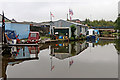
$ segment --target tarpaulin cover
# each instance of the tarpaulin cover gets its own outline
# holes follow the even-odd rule
[[[16,35],[15,31],[10,30],[6,30],[5,32],[10,39],[16,39]]]

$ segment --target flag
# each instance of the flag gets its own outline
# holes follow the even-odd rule
[[[53,17],[55,16],[50,12],[50,16]]]
[[[69,15],[73,15],[73,12],[70,8],[69,11]]]
[[[52,66],[51,69],[51,71],[56,67],[54,66]]]
[[[73,63],[73,60],[72,60],[70,61],[69,62],[70,67]]]
[[[71,16],[70,15],[70,20],[72,20]]]

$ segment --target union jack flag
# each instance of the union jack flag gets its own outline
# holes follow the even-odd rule
[[[53,17],[55,16],[50,12],[50,16]]]
[[[69,11],[69,15],[73,15],[73,12],[70,8]]]

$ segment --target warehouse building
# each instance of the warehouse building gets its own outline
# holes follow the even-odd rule
[[[88,31],[88,27],[85,25],[78,23],[69,21],[61,20],[57,20],[59,21],[54,21],[50,29],[51,32],[49,33],[54,34],[64,34],[66,36],[67,34],[70,39],[71,35],[71,30],[70,26],[73,25],[75,25],[76,29],[75,33],[76,37],[80,35],[81,34],[86,35],[87,29]]]

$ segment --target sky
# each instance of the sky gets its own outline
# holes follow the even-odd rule
[[[102,19],[115,21],[118,15],[118,4],[119,0],[0,0],[0,12],[1,14],[3,10],[4,12],[6,17],[10,19],[14,19],[13,18],[17,21],[22,22],[20,21],[39,22],[50,21],[50,11],[54,15],[53,20],[54,21],[61,19],[66,20],[67,18],[67,14],[69,13],[69,9],[71,9],[73,10],[73,14],[72,19],[76,19],[85,20],[87,18],[91,20],[100,20]]]

